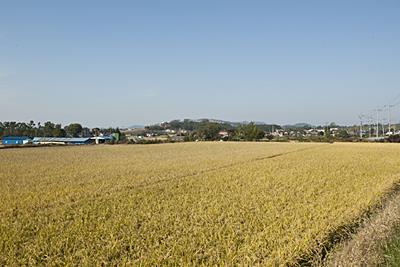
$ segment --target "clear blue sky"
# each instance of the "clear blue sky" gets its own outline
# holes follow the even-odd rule
[[[0,7],[0,121],[11,120],[55,121],[64,123],[80,122],[88,126],[124,126],[153,123],[178,118],[214,118],[237,121],[248,120],[282,123],[308,122],[318,124],[332,121],[345,124],[357,123],[357,116],[389,102],[400,93],[400,1],[392,1],[154,1],[2,1]],[[400,106],[395,109],[396,120],[400,120]]]

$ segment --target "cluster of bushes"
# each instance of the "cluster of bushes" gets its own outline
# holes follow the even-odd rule
[[[394,135],[392,135],[387,138],[388,143],[389,142],[396,143],[400,143],[400,135],[398,134]]]

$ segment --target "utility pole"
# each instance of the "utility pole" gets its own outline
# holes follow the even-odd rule
[[[388,115],[387,117],[388,125],[388,129],[387,133],[390,133],[391,131],[391,126],[390,111],[391,105],[389,104],[390,105],[385,105],[384,108],[387,108]],[[385,126],[384,128],[385,124],[383,119],[382,122],[383,120],[383,135],[385,135]]]
[[[371,126],[373,122],[373,118],[371,117],[369,117],[369,138],[371,138],[372,131],[372,127]]]
[[[328,138],[328,133],[329,131],[328,126],[329,122],[326,122],[325,125],[325,134],[324,132],[326,138],[327,136]]]
[[[359,117],[360,121],[360,139],[364,138],[363,137],[363,119],[364,115],[360,115]]]
[[[382,109],[377,109],[375,110],[376,112],[376,137],[379,138],[379,113],[381,110]]]
[[[379,117],[378,113],[378,109],[376,109],[376,138],[379,138],[379,130],[378,121]]]
[[[388,129],[389,127],[388,132],[390,136],[391,133],[391,105],[388,105]]]
[[[391,126],[392,128],[391,119],[391,108],[395,106],[396,105],[390,105],[389,103],[388,108],[388,112],[389,126],[389,130],[390,134],[394,134],[394,129],[392,132]]]
[[[382,118],[382,124],[383,138],[385,135],[385,123],[386,119]]]

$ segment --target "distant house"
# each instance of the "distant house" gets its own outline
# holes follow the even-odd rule
[[[109,142],[113,140],[113,137],[111,136],[95,136],[97,137],[92,137],[89,139],[94,140],[95,143],[98,144],[105,143]]]
[[[323,129],[314,129],[316,128],[312,129],[305,130],[306,136],[320,136],[325,134],[325,130]]]
[[[281,137],[289,135],[290,134],[286,131],[282,129],[276,129],[275,131],[271,133],[272,136],[277,137]]]
[[[176,142],[182,142],[186,139],[185,138],[184,136],[180,136],[174,135],[176,136],[171,136],[170,139],[171,141]]]
[[[171,129],[167,129],[164,131],[168,134],[174,134],[177,132],[175,130]]]
[[[29,137],[23,136],[6,136],[2,137],[1,141],[3,145],[21,145],[25,144],[30,143],[31,139]]]
[[[335,127],[336,128],[331,128],[329,129],[330,133],[332,136],[336,136],[339,132],[339,128]]]
[[[36,137],[32,139],[33,144],[52,144],[71,145],[78,145],[89,144],[90,142],[90,138],[68,138],[50,137]]]
[[[129,142],[136,143],[141,143],[139,142],[143,141],[143,136],[128,136],[127,139]]]
[[[229,133],[226,131],[219,131],[218,135],[221,137],[229,137]]]

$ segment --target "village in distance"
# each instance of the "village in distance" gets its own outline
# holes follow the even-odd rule
[[[43,124],[32,121],[28,123],[22,122],[0,122],[1,145],[71,145],[94,144],[144,144],[197,141],[267,141],[286,142],[290,141],[309,142],[333,142],[337,141],[352,142],[396,142],[400,141],[400,125],[392,124],[364,124],[348,126],[338,125],[334,122],[316,126],[306,123],[301,123],[290,125],[269,124],[261,122],[234,122],[212,119],[186,119],[182,120],[174,120],[152,125],[144,126],[97,128],[91,128],[85,127],[78,123],[72,123],[66,126],[48,121]]]

